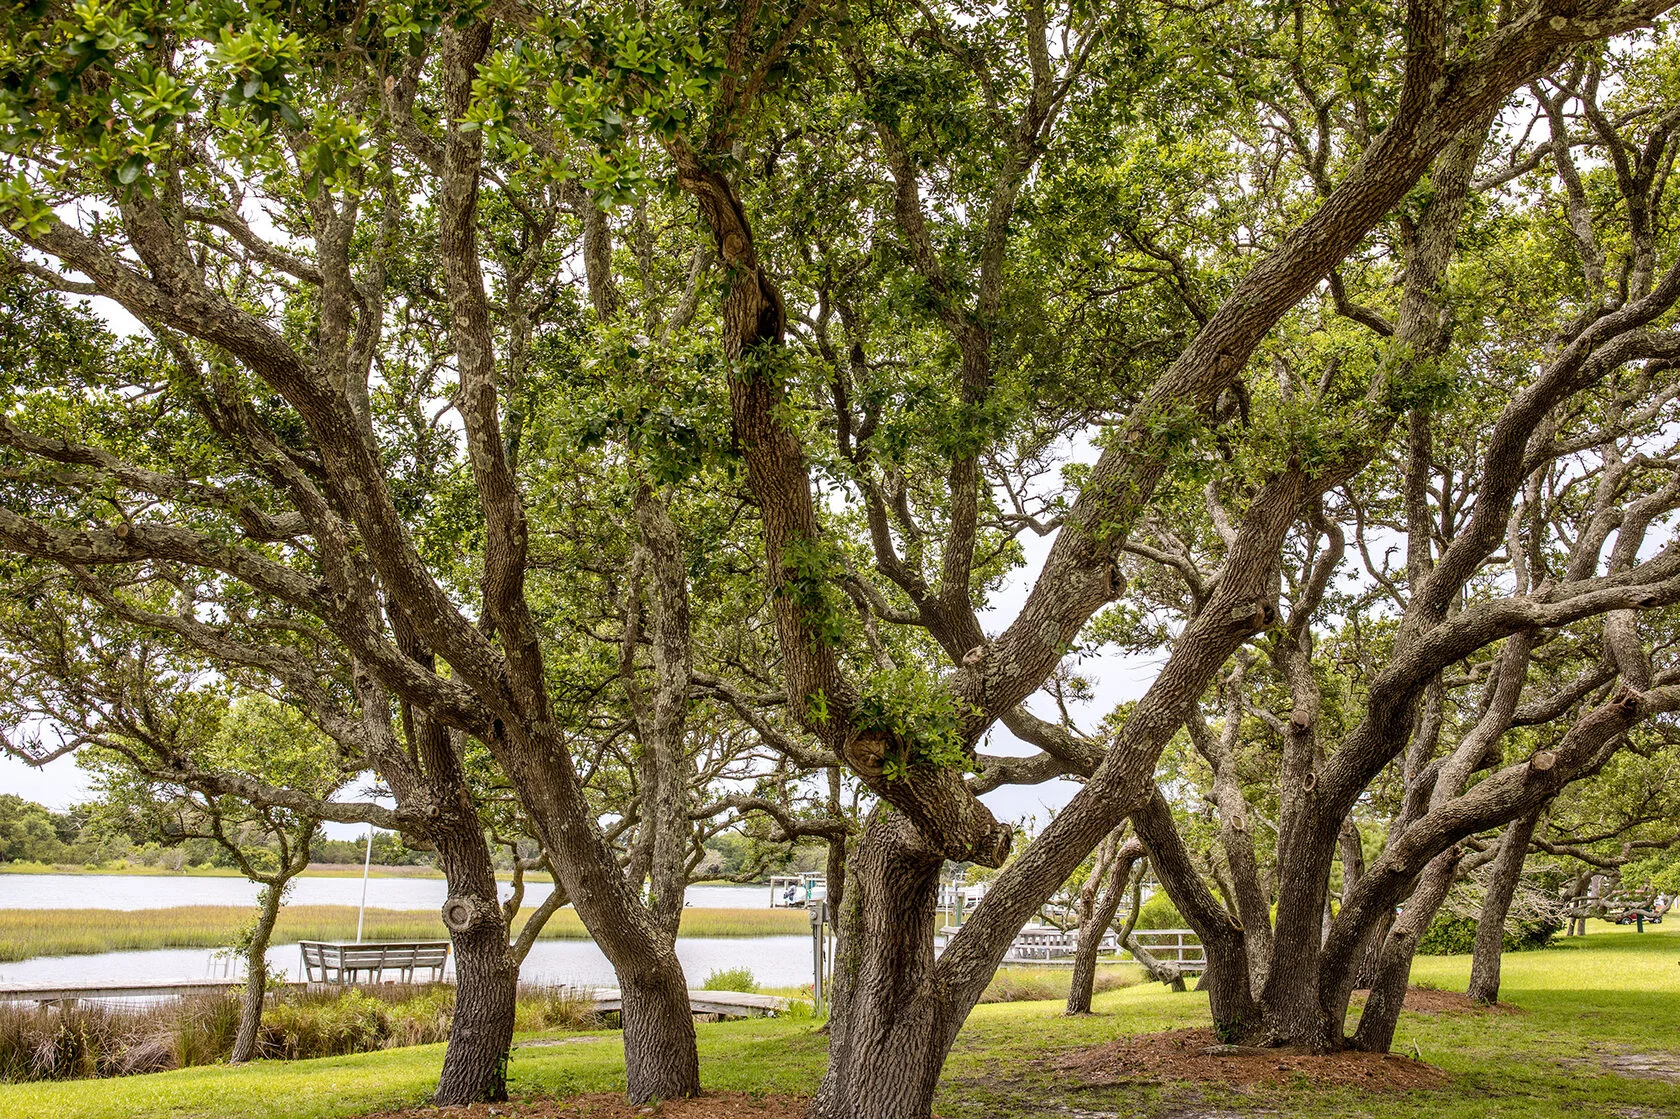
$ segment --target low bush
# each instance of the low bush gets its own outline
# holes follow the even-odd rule
[[[1175,907],[1165,890],[1158,890],[1140,905],[1138,920],[1134,928],[1140,930],[1163,929],[1180,929],[1188,927],[1184,919]],[[1123,920],[1117,923],[1123,924]]]
[[[1471,953],[1474,949],[1478,921],[1473,917],[1443,912],[1437,915],[1419,941],[1417,953],[1423,955],[1455,955]],[[1507,953],[1547,948],[1564,925],[1547,915],[1528,918],[1507,920],[1503,937],[1503,948]]]
[[[758,984],[750,969],[742,967],[714,970],[709,974],[702,985],[702,989],[706,990],[750,993],[758,991]]]

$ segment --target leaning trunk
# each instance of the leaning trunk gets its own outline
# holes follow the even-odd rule
[[[1387,1052],[1391,1047],[1417,946],[1451,888],[1462,852],[1455,847],[1437,856],[1424,870],[1403,911],[1395,920],[1383,941],[1368,999],[1352,1042],[1354,1048],[1374,1052]]]
[[[1069,1015],[1090,1013],[1097,961],[1103,937],[1113,922],[1138,855],[1119,852],[1115,858],[1109,880],[1089,913],[1084,915],[1080,928],[1066,1008]]]
[[[1176,828],[1167,802],[1158,790],[1143,808],[1132,814],[1133,825],[1149,852],[1151,863],[1177,909],[1196,932],[1202,944],[1206,960],[1201,987],[1208,990],[1215,1031],[1224,1040],[1253,1038],[1261,1020],[1253,998],[1244,930],[1239,919],[1226,909],[1202,880]]]
[[[254,1056],[267,992],[266,952],[279,914],[284,892],[284,882],[264,884],[260,894],[258,918],[246,950],[247,976],[238,1030],[229,1060],[236,1064],[251,1060]]]
[[[1472,999],[1489,1004],[1497,1001],[1500,985],[1505,921],[1520,878],[1532,835],[1546,807],[1542,804],[1512,823],[1507,829],[1494,864],[1478,922],[1468,993]]]

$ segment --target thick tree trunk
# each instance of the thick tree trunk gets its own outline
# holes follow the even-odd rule
[[[411,735],[436,809],[429,832],[450,891],[441,914],[451,938],[456,964],[456,995],[449,1039],[433,1102],[442,1107],[506,1099],[506,1066],[514,1025],[518,962],[510,951],[507,919],[499,902],[494,867],[480,818],[461,763],[454,734],[430,718],[410,711]]]
[[[247,979],[241,1009],[240,1023],[229,1059],[234,1064],[250,1061],[254,1056],[267,994],[267,979],[266,954],[283,900],[284,885],[283,881],[265,884],[260,892],[259,901],[260,911],[249,943],[246,948]]]
[[[1366,1005],[1352,1042],[1354,1048],[1375,1052],[1387,1052],[1391,1046],[1409,979],[1411,965],[1419,941],[1438,911],[1453,883],[1462,852],[1455,847],[1439,855],[1426,867],[1402,912],[1395,920],[1383,941],[1377,969]]]
[[[1472,999],[1489,1004],[1497,1001],[1500,985],[1505,921],[1518,884],[1534,831],[1546,808],[1543,804],[1512,823],[1507,829],[1492,869],[1478,924],[1468,994]]]
[[[1083,912],[1065,1012],[1070,1015],[1090,1013],[1097,961],[1103,937],[1113,922],[1133,868],[1142,856],[1141,846],[1133,848],[1129,845],[1115,853],[1108,880],[1087,913]]]
[[[943,856],[928,847],[902,814],[877,809],[856,849],[838,916],[828,1070],[808,1111],[812,1119],[925,1119],[949,1045],[963,1019],[944,990],[932,982],[936,890]]]
[[[498,899],[494,868],[480,823],[445,731],[428,723],[420,736],[434,784],[441,792],[454,785],[454,795],[446,798],[432,835],[450,892],[443,908],[443,919],[451,937],[456,969],[456,997],[449,1039],[434,1101],[440,1107],[506,1099],[506,1065],[514,1027],[519,966],[510,951],[507,921]]]
[[[483,1101],[494,1102],[506,1099],[506,1066],[513,1033],[516,1006],[518,970],[510,958],[506,929],[493,890],[488,896],[452,894],[445,906],[455,956],[456,1000],[445,1057],[433,1101],[438,1106],[460,1106]]]

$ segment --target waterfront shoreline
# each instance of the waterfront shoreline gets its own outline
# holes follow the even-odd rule
[[[50,956],[94,955],[108,952],[173,948],[218,948],[233,942],[252,916],[250,907],[201,905],[129,910],[86,908],[40,909],[0,909],[0,963]],[[684,910],[680,936],[740,939],[797,934],[808,930],[808,916],[802,911],[690,907]],[[358,913],[356,906],[302,905],[283,908],[275,933],[275,944],[289,944],[301,940],[344,940],[355,936]],[[436,910],[368,908],[364,932],[367,940],[413,940],[449,938]],[[542,939],[591,940],[574,910],[566,906],[552,916],[541,934]],[[516,920],[517,929],[533,909],[527,906]]]

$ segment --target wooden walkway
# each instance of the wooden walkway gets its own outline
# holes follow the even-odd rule
[[[244,982],[218,979],[203,979],[151,984],[67,986],[26,985],[0,987],[0,1002],[33,1002],[45,1005],[72,1005],[84,999],[110,999],[182,996],[202,992],[217,992],[244,988]],[[794,1000],[784,997],[754,993],[700,990],[689,990],[691,1011],[742,1017],[756,1017],[785,1012]],[[581,989],[577,993],[591,1000],[595,1012],[617,1012],[622,1010],[622,993],[616,988]],[[283,984],[290,989],[329,989],[337,984],[308,984],[294,981]]]
[[[692,1013],[713,1013],[741,1017],[755,1017],[785,1012],[794,1000],[785,997],[753,993],[690,989],[688,992]],[[612,1012],[622,1010],[622,995],[619,989],[603,988],[582,992],[592,998],[596,1012]]]
[[[245,988],[244,980],[203,979],[151,984],[112,984],[77,986],[63,986],[29,985],[0,987],[0,1002],[35,1002],[43,1004],[71,1004],[84,999],[113,999],[181,996],[201,992],[216,992]],[[282,984],[289,989],[301,989],[306,985],[297,981]]]

